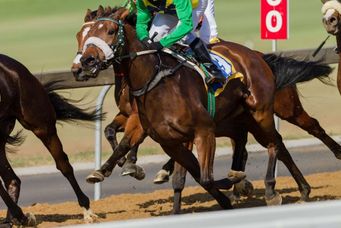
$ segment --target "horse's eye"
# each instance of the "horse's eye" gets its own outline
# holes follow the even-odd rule
[[[109,35],[111,35],[115,34],[115,30],[114,29],[110,29],[108,32]]]

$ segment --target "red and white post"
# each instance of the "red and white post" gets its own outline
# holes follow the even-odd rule
[[[289,35],[289,10],[288,6],[289,4],[289,0],[261,0],[261,39],[266,40],[272,40],[272,51],[275,52],[277,51],[277,40],[284,40],[288,39]],[[279,131],[279,118],[275,116],[275,123],[277,131]],[[277,167],[275,175],[277,176]]]

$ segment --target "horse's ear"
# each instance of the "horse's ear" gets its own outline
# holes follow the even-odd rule
[[[119,18],[121,19],[119,20],[125,20],[126,18],[130,13],[131,12],[127,9],[126,9],[121,13]]]
[[[92,20],[92,14],[91,16],[92,12],[90,9],[88,9],[84,18],[84,22],[88,22]]]
[[[105,11],[102,5],[101,4],[98,8],[97,12],[97,16],[100,17],[102,17],[103,16]]]
[[[109,6],[108,5],[105,9],[105,13],[106,15],[110,15],[112,11],[112,8]]]

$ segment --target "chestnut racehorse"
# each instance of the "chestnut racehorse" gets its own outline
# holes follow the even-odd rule
[[[81,59],[83,70],[85,74],[81,79],[98,76],[99,71],[109,66],[115,60],[120,61],[119,70],[127,75],[130,88],[133,92],[145,87],[148,92],[135,96],[141,122],[145,132],[161,145],[165,152],[187,169],[192,175],[218,202],[224,208],[231,208],[230,201],[218,190],[213,181],[213,163],[215,147],[215,136],[233,136],[241,131],[245,132],[249,130],[262,145],[268,148],[269,159],[267,173],[265,180],[266,189],[265,196],[268,204],[280,204],[281,198],[274,189],[275,185],[274,171],[277,158],[277,152],[291,172],[299,171],[294,164],[279,135],[274,128],[273,113],[273,102],[275,89],[312,79],[322,75],[327,76],[331,71],[330,67],[311,62],[298,62],[293,60],[272,55],[262,56],[240,45],[229,42],[222,42],[214,46],[214,50],[227,57],[234,63],[237,71],[242,72],[245,78],[245,84],[237,79],[231,81],[221,95],[217,97],[216,115],[213,120],[206,111],[207,95],[204,83],[194,70],[182,66],[170,77],[165,78],[149,91],[147,87],[150,83],[155,85],[154,78],[165,66],[165,62],[169,68],[178,68],[178,62],[173,58],[162,53],[145,52],[142,44],[136,39],[134,25],[127,20],[128,12],[122,8],[113,13],[112,17],[98,19],[88,32]],[[102,167],[104,169],[111,163],[125,155],[116,149],[114,153]],[[194,142],[198,152],[198,161],[185,145],[189,142]],[[304,189],[306,183],[302,175],[304,182],[299,189]],[[276,84],[272,74],[276,74]]]
[[[26,67],[17,61],[5,55],[0,54],[0,132],[0,175],[7,189],[7,192],[0,182],[0,195],[8,207],[7,222],[11,223],[14,222],[23,225],[28,225],[33,226],[35,222],[32,216],[25,216],[20,208],[17,204],[19,196],[21,181],[14,172],[7,158],[5,150],[6,143],[12,143],[16,141],[10,135],[15,125],[17,119],[24,128],[31,131],[41,140],[52,156],[56,164],[57,169],[62,173],[69,182],[73,189],[77,197],[79,205],[84,208],[84,220],[92,221],[95,216],[91,211],[89,198],[83,192],[80,188],[74,175],[73,169],[63,148],[56,129],[56,120],[69,121],[83,120],[86,121],[94,121],[102,118],[101,115],[97,115],[95,111],[87,111],[78,108],[56,93],[51,91],[59,88],[57,83],[50,83],[44,86],[32,75]],[[12,220],[12,215],[15,220]]]
[[[340,158],[340,147],[332,138],[328,136],[318,122],[318,121],[310,117],[303,108],[296,90],[296,86],[289,86],[279,90],[276,90],[275,97],[275,103],[274,107],[276,115],[283,119],[288,121],[300,127],[321,140],[332,150],[336,157]],[[122,90],[121,83],[117,83],[116,86],[115,96],[120,112],[115,118],[112,124],[108,125],[106,129],[106,135],[112,145],[116,142],[116,133],[118,129],[124,129],[126,122],[120,120],[126,120],[132,109],[129,102],[130,101],[128,91],[130,91],[126,83]],[[78,48],[78,54],[76,60],[72,66],[72,70],[77,78],[82,78],[84,73],[82,71],[79,59],[81,56],[84,43],[84,38],[90,28],[94,23],[96,18],[110,15],[113,10],[109,7],[105,9],[101,6],[95,11],[88,10],[84,19],[84,23],[81,29],[77,34]],[[104,170],[98,170],[89,175],[88,180],[90,182],[95,182],[102,181],[104,177],[110,175],[111,171],[107,168]],[[306,185],[305,189],[300,188],[303,200],[307,199],[310,192],[310,186]],[[233,171],[234,170],[244,171],[245,164],[239,164],[238,162],[234,162],[232,166]],[[165,172],[162,173],[170,173],[173,169],[173,162],[171,159],[164,167]],[[141,130],[141,127],[131,127],[134,131]],[[244,156],[243,161],[246,162],[246,151],[244,146]],[[296,173],[292,173],[296,180],[300,179]],[[133,134],[128,132],[126,135],[140,135],[144,136],[144,134]],[[125,148],[138,148],[133,144]],[[116,77],[117,81],[121,82],[122,78],[120,77]],[[136,121],[129,121],[131,123],[141,125]],[[159,178],[158,180],[164,181],[165,176],[161,176],[164,178]],[[138,120],[136,115],[133,119]],[[108,132],[112,132],[114,134],[108,134]],[[124,115],[122,119],[122,113],[126,114]],[[116,92],[124,90],[121,92]]]
[[[303,108],[296,90],[296,86],[289,86],[277,91],[276,89],[274,110],[277,116],[299,127],[318,138],[328,146],[337,158],[341,158],[341,147],[332,138],[328,136],[324,130],[319,124],[317,120],[309,116]],[[116,116],[111,124],[106,127],[105,132],[106,137],[114,149],[117,145],[116,133],[124,130],[127,122],[127,119],[130,118],[129,126],[137,124],[140,125],[136,114],[135,112],[131,119],[130,116],[133,110],[130,105],[129,90],[127,83],[122,83],[122,73],[116,71],[115,99],[120,111]],[[110,15],[114,9],[107,7],[105,10],[101,5],[96,11],[87,10],[81,30],[77,34],[78,48],[78,52],[72,67],[72,71],[76,78],[82,78],[83,74],[79,60],[81,56],[84,43],[84,38],[88,32],[91,26],[95,23],[94,19],[101,17]],[[160,172],[160,174],[155,180],[162,182],[173,169],[173,161],[171,160],[164,165],[165,172]],[[104,176],[110,175],[110,172],[102,173],[98,171],[89,176],[88,180],[96,182],[104,180]],[[132,149],[129,154],[133,159],[129,159],[126,161],[136,161],[136,154],[138,145],[133,143],[127,147]],[[133,136],[144,136],[144,134],[132,134],[126,131],[126,135]],[[140,127],[127,127],[135,131],[143,129]],[[130,142],[143,141],[143,140],[130,140]],[[117,164],[122,165],[122,160]],[[134,176],[141,176],[139,173]]]

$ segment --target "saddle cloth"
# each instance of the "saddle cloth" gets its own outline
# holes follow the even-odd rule
[[[232,62],[230,60],[219,53],[212,50],[210,50],[210,55],[212,59],[212,62],[221,70],[223,74],[226,77],[226,81],[223,86],[219,83],[214,83],[210,86],[214,91],[215,96],[218,96],[225,88],[225,87],[230,80],[238,78],[243,81],[244,77],[242,73],[236,71],[234,66]]]
[[[244,75],[236,70],[231,60],[230,60],[224,56],[217,52],[212,50],[209,50],[212,61],[223,73],[226,78],[224,85],[220,83],[214,83],[208,87],[205,81],[206,75],[208,72],[204,69],[198,65],[191,51],[183,52],[180,53],[176,51],[167,48],[163,48],[162,52],[169,54],[175,58],[181,63],[187,67],[193,69],[199,73],[203,80],[207,90],[213,91],[215,97],[219,95],[225,88],[228,82],[232,79],[238,78],[242,81],[244,81]]]

